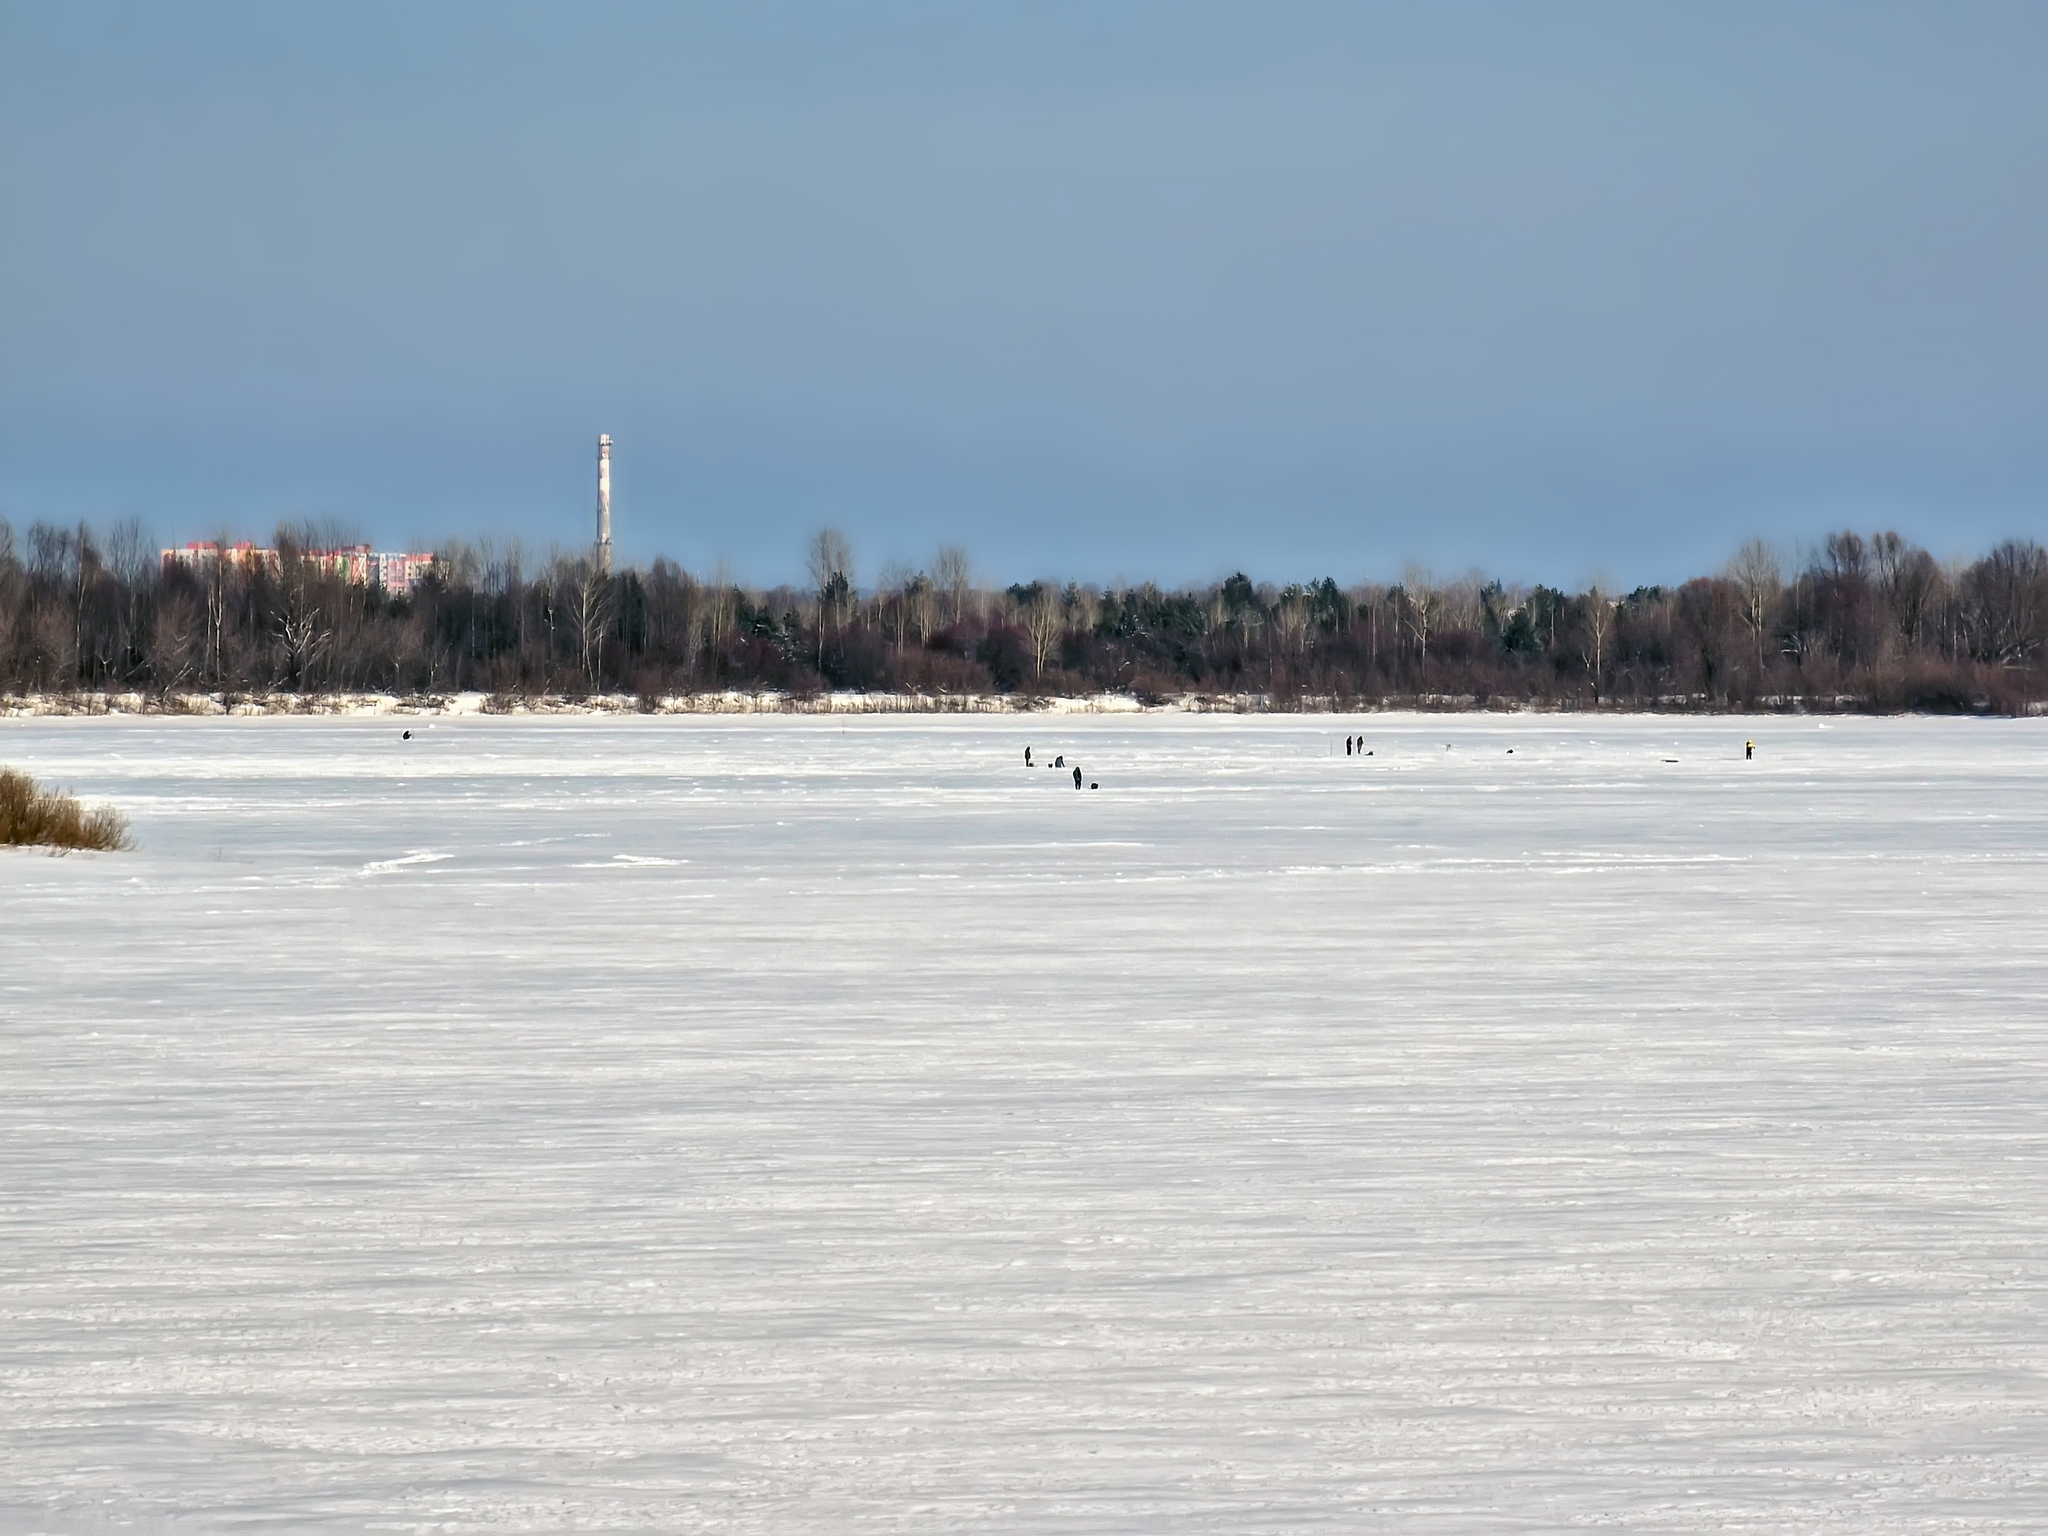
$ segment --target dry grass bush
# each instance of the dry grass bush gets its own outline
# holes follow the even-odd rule
[[[79,849],[117,852],[134,846],[125,819],[111,807],[86,808],[74,797],[39,788],[28,775],[12,770],[0,769],[0,845],[48,847],[60,851]]]

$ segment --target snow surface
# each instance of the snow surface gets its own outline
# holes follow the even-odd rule
[[[0,852],[0,1526],[8,1530],[1275,1531],[2041,1531],[2048,1512],[2048,722],[1173,716],[1135,719],[499,719],[381,720],[31,720],[0,723],[0,760],[123,807],[143,845],[125,857]],[[1099,792],[1020,760],[1079,759]]]

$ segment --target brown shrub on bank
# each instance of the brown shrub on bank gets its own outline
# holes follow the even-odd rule
[[[82,849],[105,851],[129,850],[133,845],[125,819],[111,807],[87,808],[73,797],[39,788],[31,778],[17,771],[0,769],[0,845],[48,847],[59,850]]]

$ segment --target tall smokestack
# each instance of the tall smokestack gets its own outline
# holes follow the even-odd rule
[[[597,551],[598,562],[602,573],[609,575],[612,569],[612,551],[610,489],[610,464],[612,441],[607,433],[600,436],[598,448]]]

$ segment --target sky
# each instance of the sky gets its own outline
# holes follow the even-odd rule
[[[1897,527],[1946,558],[2048,528],[2048,8],[2035,3],[1207,3],[1203,0],[896,4],[73,4],[0,0],[0,518],[141,522],[165,543],[329,518],[386,547],[516,536],[536,551],[590,540],[598,433],[612,434],[618,550],[765,584],[798,577],[813,529],[845,529],[863,582],[958,543],[987,580],[1387,579],[1411,562],[1520,580],[1665,582],[1716,569],[1753,535],[1794,549],[1836,527]]]

